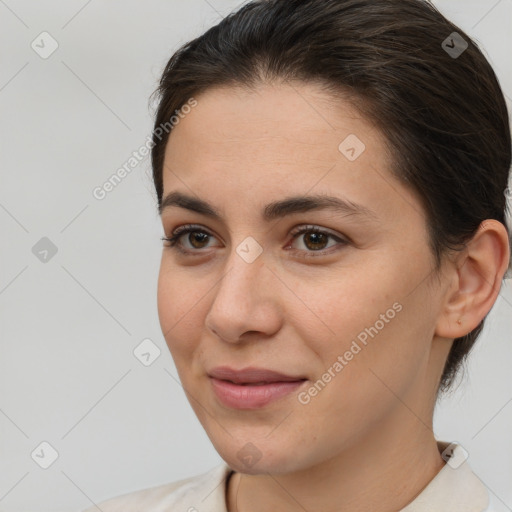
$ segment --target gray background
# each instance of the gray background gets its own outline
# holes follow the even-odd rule
[[[0,0],[0,36],[2,61],[0,73],[1,145],[0,232],[0,511],[77,511],[112,496],[205,472],[221,462],[184,396],[159,326],[156,307],[156,287],[162,236],[147,157],[103,200],[94,199],[92,190],[105,182],[146,140],[153,126],[147,101],[168,58],[178,46],[208,28],[240,3],[226,0],[83,1],[47,2]],[[472,467],[494,494],[498,510],[512,510],[512,382],[510,376],[512,317],[512,295],[508,279],[488,319],[486,329],[469,361],[469,378],[436,410],[435,429],[438,439],[460,442],[467,449]],[[512,93],[512,67],[509,61],[512,35],[512,0],[439,0],[436,5],[480,43],[500,78],[510,110]],[[134,347],[149,337],[162,354],[146,367],[133,354]],[[44,60],[30,45],[45,30],[59,43],[56,51]],[[40,442],[47,441],[59,454],[48,470],[37,465],[52,455]],[[57,249],[56,254],[33,254],[46,248],[45,236]]]

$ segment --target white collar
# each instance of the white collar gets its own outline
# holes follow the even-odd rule
[[[227,479],[234,471],[224,462],[205,473],[167,484],[126,494],[101,503],[101,509],[105,512],[133,512],[143,510],[150,512],[160,512],[170,510],[199,510],[203,512],[227,512],[226,498],[227,490]],[[486,488],[467,463],[467,453],[459,444],[438,442],[438,448],[447,462],[439,472],[419,494],[415,499],[399,512],[484,512],[488,506],[489,496]],[[93,507],[82,512],[93,512],[97,507]]]
[[[455,443],[438,442],[438,447],[447,462],[438,473],[411,503],[399,512],[446,512],[484,512],[488,505],[489,499],[487,490],[481,481],[472,471],[467,461],[467,454],[461,446]],[[224,463],[205,474],[206,478],[196,483],[204,489],[204,501],[198,503],[198,510],[206,510],[214,512],[227,512],[226,501],[226,481],[233,471],[227,464]],[[196,496],[202,492],[197,487],[192,490]],[[185,498],[183,505],[188,502]]]

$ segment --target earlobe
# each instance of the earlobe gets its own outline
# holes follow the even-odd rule
[[[467,244],[465,250],[460,253],[450,270],[453,274],[453,282],[446,293],[444,306],[440,314],[436,328],[436,334],[441,337],[454,339],[461,337],[475,329],[491,309],[497,298],[510,258],[509,238],[505,225],[495,220],[489,219],[482,222],[474,236]]]

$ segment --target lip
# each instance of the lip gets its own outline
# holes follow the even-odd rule
[[[305,380],[305,376],[293,376],[280,373],[276,371],[263,368],[253,367],[247,367],[239,370],[235,370],[227,366],[220,366],[214,368],[208,373],[210,377],[221,380],[231,381],[237,384],[265,382],[267,383],[280,382],[287,382]]]
[[[238,370],[234,370],[228,367],[217,367],[209,372],[213,390],[220,402],[227,407],[239,409],[256,409],[261,408],[272,402],[288,395],[302,386],[308,380],[304,377],[287,375],[271,370],[260,368],[251,367]],[[262,382],[266,384],[256,384]]]

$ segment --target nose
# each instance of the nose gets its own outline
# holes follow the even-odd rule
[[[225,268],[228,268],[217,284],[212,304],[205,320],[206,327],[223,341],[234,343],[249,339],[252,335],[253,339],[272,336],[281,327],[282,317],[279,296],[282,285],[271,269],[266,265],[262,254],[255,260],[251,262],[246,261],[234,250]]]

